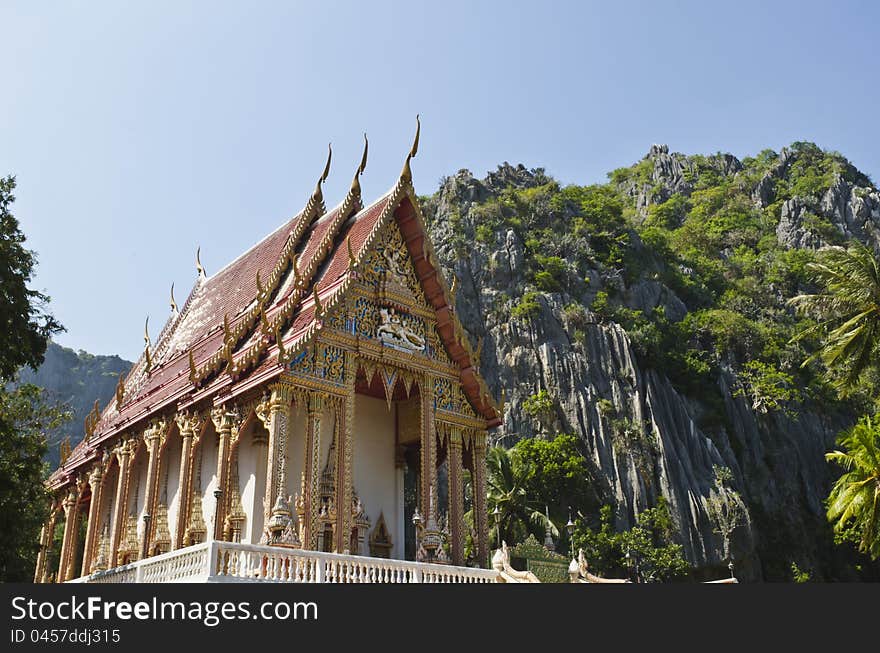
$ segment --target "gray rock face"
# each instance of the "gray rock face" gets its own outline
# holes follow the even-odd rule
[[[832,186],[822,195],[821,199],[795,197],[782,204],[780,221],[777,228],[777,236],[781,245],[790,248],[817,248],[833,244],[844,239],[853,238],[872,244],[876,248],[880,248],[880,193],[872,189],[854,185],[837,176]]]
[[[513,230],[499,229],[491,246],[476,242],[474,204],[496,195],[504,186],[531,187],[547,182],[543,172],[505,165],[481,182],[464,170],[444,182],[437,196],[424,206],[433,242],[446,273],[460,278],[456,310],[472,339],[484,338],[481,372],[498,398],[503,388],[507,397],[503,425],[493,437],[507,447],[524,437],[545,437],[562,431],[577,434],[593,466],[592,479],[598,493],[614,504],[619,528],[632,525],[638,513],[666,497],[688,561],[716,576],[733,556],[739,578],[753,581],[763,577],[758,544],[770,537],[809,542],[809,534],[825,526],[822,502],[831,479],[823,456],[846,423],[806,409],[795,421],[783,414],[760,415],[748,399],[737,394],[738,381],[732,372],[723,373],[719,389],[724,399],[725,426],[707,432],[699,426],[707,408],[679,394],[661,370],[641,369],[625,329],[613,323],[601,324],[588,309],[573,326],[564,308],[574,300],[587,306],[597,290],[617,286],[626,305],[646,312],[663,305],[670,320],[681,320],[689,310],[677,295],[660,282],[642,278],[628,285],[619,275],[597,270],[577,298],[558,293],[539,294],[537,315],[511,319],[507,301],[527,288],[525,246]],[[842,179],[825,194],[816,210],[843,232],[876,238],[880,201],[875,190],[855,189]],[[697,163],[662,146],[653,146],[647,157],[653,166],[654,192],[631,181],[622,188],[642,212],[651,203],[678,192],[689,193]],[[789,247],[819,247],[827,242],[804,225],[810,204],[796,197],[782,206],[777,237]],[[523,411],[524,401],[544,388],[555,400],[554,414],[538,419]],[[735,175],[743,165],[729,154],[703,158],[701,164],[725,175]],[[772,182],[761,180],[751,193],[757,205],[772,203]],[[771,180],[791,162],[785,151],[766,178]],[[739,515],[736,528],[726,528],[725,510]],[[452,245],[463,234],[468,245],[463,252]]]
[[[45,389],[48,400],[62,405],[73,414],[72,421],[47,434],[49,448],[47,459],[53,469],[59,464],[59,445],[64,437],[70,436],[73,447],[84,437],[83,420],[97,399],[102,409],[114,395],[119,376],[127,373],[133,364],[116,356],[93,355],[83,351],[76,352],[50,341],[47,348],[44,361],[37,371],[24,367],[20,372],[19,383],[32,383]]]

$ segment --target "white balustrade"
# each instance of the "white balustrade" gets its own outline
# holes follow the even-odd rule
[[[500,575],[494,570],[431,564],[275,547],[218,541],[212,541],[180,549],[70,581],[82,583],[106,583],[233,582],[351,583],[497,583]]]

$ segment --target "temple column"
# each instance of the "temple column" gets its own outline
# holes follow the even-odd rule
[[[124,438],[114,450],[118,463],[119,468],[115,498],[114,513],[111,528],[109,559],[108,568],[116,567],[118,550],[121,538],[126,526],[127,491],[129,482],[130,468],[130,460],[132,451],[131,440]]]
[[[354,414],[356,367],[354,354],[346,351],[344,364],[345,384],[345,393],[336,412],[337,425],[336,496],[336,553],[349,552],[352,521],[353,482],[352,473],[352,437]]]
[[[292,404],[292,386],[279,382],[270,386],[270,391],[256,407],[256,415],[264,425],[268,433],[265,495],[263,503],[264,508],[264,536],[268,542],[268,531],[265,530],[269,523],[276,500],[279,495],[285,498],[286,488],[281,487],[282,467],[287,465],[287,433],[290,408]]]
[[[75,552],[78,541],[79,502],[85,483],[81,477],[69,492],[64,502],[65,520],[65,526],[59,568],[57,576],[57,582],[63,582],[74,578]]]
[[[317,546],[317,519],[320,508],[320,441],[322,416],[324,405],[324,397],[322,393],[316,392],[310,392],[308,396],[306,436],[305,441],[305,449],[304,472],[306,481],[305,494],[304,536],[303,546],[308,550],[315,550]]]
[[[70,541],[73,529],[72,524],[76,507],[77,500],[75,489],[70,488],[62,503],[65,518],[63,535],[57,570],[55,577],[55,582],[63,582],[66,578],[66,569],[70,546]]]
[[[448,489],[449,493],[448,502],[449,525],[450,531],[452,563],[461,567],[464,563],[463,484],[462,455],[462,434],[460,428],[454,426],[449,428],[448,445],[448,470],[449,474]]]
[[[473,499],[477,540],[477,558],[480,565],[484,567],[488,565],[489,555],[488,526],[486,483],[486,470],[487,436],[486,431],[477,431],[474,436],[474,443],[472,453]]]
[[[178,502],[175,530],[172,546],[173,551],[183,546],[183,538],[187,520],[187,514],[190,480],[189,476],[190,462],[194,431],[198,422],[196,418],[188,412],[183,412],[175,416],[181,439],[181,454],[180,458]]]
[[[422,378],[421,389],[421,440],[420,465],[421,469],[420,488],[421,501],[420,510],[426,524],[430,516],[431,508],[431,490],[437,486],[437,465],[436,461],[437,453],[436,432],[434,414],[434,377],[426,373]]]
[[[234,413],[222,405],[212,409],[211,418],[218,436],[219,445],[218,449],[217,468],[218,487],[214,490],[215,502],[213,540],[222,540],[224,528],[226,503],[225,499],[229,492],[229,476],[230,464],[229,455]]]
[[[57,501],[53,501],[48,518],[41,529],[40,544],[40,548],[35,569],[34,583],[45,583],[48,579],[48,556],[52,548],[57,517],[61,509]]]
[[[142,559],[146,558],[149,550],[151,535],[151,524],[157,492],[160,448],[164,442],[166,434],[166,421],[160,418],[152,423],[143,433],[143,437],[148,453],[148,466],[145,493],[145,512],[143,516],[144,524],[143,536],[141,538],[138,557]]]
[[[91,573],[92,562],[94,557],[99,528],[100,509],[103,495],[103,478],[107,459],[105,455],[101,461],[96,461],[88,478],[91,494],[81,570],[80,575],[85,576]]]
[[[175,550],[184,547],[186,532],[192,510],[193,481],[196,470],[196,456],[203,432],[208,418],[196,412],[186,411],[175,418],[182,438],[181,449],[178,511],[173,546]]]

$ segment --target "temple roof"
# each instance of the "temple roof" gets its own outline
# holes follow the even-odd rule
[[[117,397],[87,419],[87,436],[50,478],[50,485],[61,486],[79,466],[97,456],[100,447],[115,436],[164,411],[185,408],[209,397],[232,398],[284,372],[289,354],[303,348],[323,326],[320,318],[341,300],[381,227],[391,219],[397,222],[429,304],[436,311],[438,331],[451,358],[461,371],[461,383],[473,408],[491,427],[499,425],[498,409],[474,366],[475,354],[454,312],[448,286],[437,267],[412,184],[409,163],[417,148],[417,139],[398,180],[390,191],[366,207],[361,201],[359,178],[366,164],[366,150],[346,198],[332,210],[325,209],[321,186],[329,170],[329,160],[315,190],[303,210],[222,269],[207,278],[199,262],[199,276],[182,309],[173,312],[155,342],[150,344],[117,389]]]

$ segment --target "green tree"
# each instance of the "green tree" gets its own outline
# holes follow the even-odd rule
[[[590,528],[582,518],[577,519],[575,531],[572,537],[573,551],[582,548],[593,572],[608,577],[629,577],[642,582],[667,581],[680,577],[687,573],[689,566],[684,558],[682,546],[673,542],[673,527],[668,505],[662,497],[656,506],[640,513],[635,526],[622,532],[614,531],[612,506],[606,505],[601,508],[598,529]]]
[[[874,559],[880,558],[880,418],[865,416],[839,437],[838,443],[842,448],[826,454],[827,460],[840,466],[845,471],[834,484],[827,500],[827,515],[836,533],[844,539],[857,543],[859,550]]]
[[[490,447],[487,453],[487,508],[490,514],[499,516],[490,518],[490,537],[493,543],[497,543],[499,530],[501,539],[509,543],[519,542],[527,536],[530,516],[533,511],[527,503],[526,491],[522,483],[522,479],[516,472],[510,451],[501,446]]]
[[[25,238],[16,219],[9,210],[14,199],[15,178],[7,177],[0,180],[0,322],[3,326],[0,330],[0,581],[26,581],[31,579],[39,541],[39,533],[47,506],[47,496],[42,482],[46,472],[42,459],[46,451],[45,431],[58,425],[65,415],[60,409],[46,404],[40,389],[29,384],[14,388],[9,384],[24,364],[35,368],[42,362],[49,336],[61,330],[61,326],[46,310],[48,297],[27,287],[34,273],[35,255],[24,247]]]
[[[818,293],[799,295],[788,301],[799,310],[817,316],[819,323],[798,333],[797,340],[818,335],[821,347],[804,364],[818,358],[835,374],[836,385],[845,394],[856,388],[860,379],[870,369],[876,369],[880,344],[880,265],[874,252],[860,243],[853,243],[848,248],[831,247],[823,251],[819,261],[806,264],[807,268],[821,287]]]
[[[36,368],[41,363],[50,336],[62,330],[61,326],[45,309],[49,298],[40,292],[30,289],[27,284],[32,280],[36,259],[34,253],[24,248],[25,237],[19,227],[18,221],[9,210],[15,199],[13,194],[16,184],[14,176],[0,179],[0,322],[3,326],[0,330],[0,380],[10,381],[21,366],[26,365]]]
[[[42,459],[47,449],[45,432],[58,426],[70,416],[65,411],[46,402],[41,388],[28,384],[9,391],[0,391],[0,582],[24,582],[32,580],[34,564],[39,547],[39,531],[46,517],[49,498],[43,482],[48,469]]]
[[[580,452],[576,435],[561,434],[551,440],[533,438],[520,440],[511,451],[513,467],[527,498],[527,503],[533,511],[549,512],[548,518],[552,523],[551,531],[565,532],[563,526],[567,521],[570,508],[575,514],[579,511],[592,511],[599,504],[593,489],[592,476],[587,459]],[[531,530],[539,540],[543,539],[546,522],[535,517],[529,521],[534,526]]]

